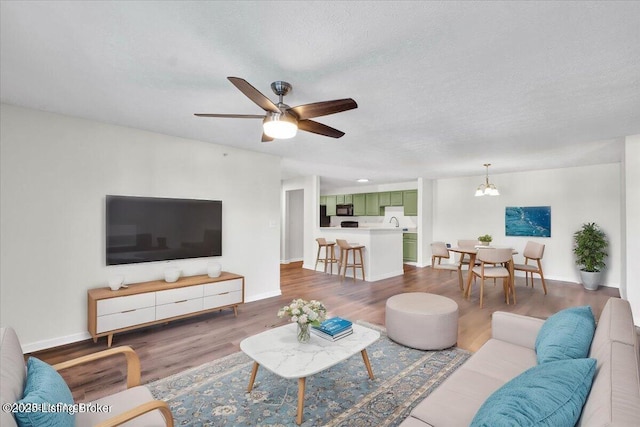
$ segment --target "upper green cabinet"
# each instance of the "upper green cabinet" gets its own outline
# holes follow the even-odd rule
[[[382,192],[377,194],[379,194],[379,205],[380,207],[391,206],[391,201],[390,192]]]
[[[354,216],[362,216],[366,215],[366,203],[365,194],[363,193],[361,194],[355,194],[352,196],[353,208],[353,212]]]
[[[379,193],[366,193],[365,200],[366,198],[366,216],[380,216]]]
[[[417,190],[403,190],[398,191],[392,191],[368,193],[333,195],[320,196],[320,205],[326,205],[326,211],[328,216],[336,216],[336,205],[347,204],[353,204],[353,216],[383,216],[385,212],[384,208],[388,206],[404,206],[404,214],[407,216],[418,216],[418,203]]]
[[[337,196],[333,195],[331,196],[326,196],[326,215],[329,216],[335,216],[336,214],[336,204]]]
[[[403,199],[404,212],[405,216],[418,216],[418,197],[417,190],[405,190],[402,195]]]
[[[403,192],[401,191],[394,191],[390,192],[390,205],[393,206],[402,206],[403,204]]]

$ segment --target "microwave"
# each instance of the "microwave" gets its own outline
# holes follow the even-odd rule
[[[336,206],[336,215],[339,216],[353,216],[353,205],[351,204],[341,204]]]

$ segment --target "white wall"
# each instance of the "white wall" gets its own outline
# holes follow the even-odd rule
[[[635,324],[640,326],[640,267],[638,261],[640,257],[640,135],[626,137],[625,146],[624,179],[625,190],[624,211],[624,228],[626,237],[625,246],[624,291],[623,295],[630,303],[633,311]]]
[[[286,253],[283,260],[286,263],[298,261],[302,261],[304,253],[304,189],[286,191],[286,213],[287,221],[284,225],[285,229],[286,243]]]
[[[495,245],[510,245],[522,252],[527,240],[536,240],[546,245],[543,263],[545,278],[580,283],[572,252],[573,242],[572,235],[584,222],[597,222],[606,233],[610,243],[605,285],[619,288],[621,279],[621,165],[616,163],[592,166],[495,175],[490,175],[490,181],[496,185],[502,195],[495,197],[474,197],[475,188],[484,180],[484,176],[438,180],[434,187],[434,239],[455,244],[458,239],[474,239],[483,234],[491,234]],[[551,238],[506,237],[504,216],[506,206],[551,206]]]
[[[300,221],[298,216],[288,216],[287,212],[287,192],[298,190],[303,190],[303,222],[302,226],[303,232],[302,242],[303,248],[303,268],[309,269],[313,269],[317,247],[315,238],[319,236],[318,232],[319,228],[319,176],[308,176],[304,177],[295,178],[283,181],[281,187],[281,197],[282,203],[281,208],[283,229],[285,229],[284,224]],[[287,237],[284,232],[281,237],[281,254],[287,254]]]
[[[185,275],[205,273],[209,258],[185,261],[159,262],[107,267],[105,263],[104,234],[104,200],[106,194],[212,199],[223,201],[223,257],[212,258],[222,264],[224,270],[244,275],[246,279],[245,300],[249,301],[279,294],[279,247],[280,185],[280,160],[275,157],[231,148],[2,104],[1,109],[1,146],[0,207],[1,233],[0,262],[1,324],[16,327],[26,352],[87,338],[87,289],[106,285],[108,277],[123,273],[126,283],[159,279],[168,265],[180,266]]]

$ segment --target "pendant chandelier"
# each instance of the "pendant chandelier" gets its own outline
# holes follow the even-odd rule
[[[488,173],[488,169],[491,164],[484,164],[486,171],[486,176],[485,183],[479,185],[475,193],[475,197],[488,195],[491,196],[496,196],[500,195],[499,191],[494,184],[489,183]]]

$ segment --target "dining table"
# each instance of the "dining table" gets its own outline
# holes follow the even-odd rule
[[[487,249],[508,248],[510,247],[478,245],[473,247],[451,247],[447,250],[460,254],[460,265],[465,255],[469,255],[469,268],[466,285],[462,295],[466,298],[470,298],[471,284],[473,277],[472,269],[475,265],[477,254],[480,249]],[[515,305],[516,303],[514,267],[513,255],[518,254],[517,250],[510,248],[512,251],[512,257],[506,266],[509,271],[508,287],[509,293],[513,295],[513,301]],[[509,304],[509,296],[505,295],[506,302]]]

